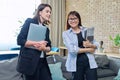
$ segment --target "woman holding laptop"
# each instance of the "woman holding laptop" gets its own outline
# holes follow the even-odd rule
[[[71,80],[97,80],[97,70],[96,72],[97,65],[94,57],[94,53],[97,48],[100,45],[95,41],[93,41],[93,45],[89,40],[86,40],[85,33],[85,32],[87,28],[82,26],[80,14],[76,11],[70,11],[67,18],[67,27],[66,25],[67,30],[63,32],[63,41],[68,50],[68,55],[66,63],[66,67],[67,71],[72,72],[72,77],[73,79]]]
[[[19,34],[17,38],[17,44],[21,46],[20,50],[19,59],[18,57],[17,71],[23,74],[25,79],[26,80],[52,80],[51,75],[47,62],[46,58],[46,54],[45,53],[50,51],[51,46],[51,42],[49,38],[49,29],[45,26],[49,24],[49,22],[51,14],[52,9],[50,5],[48,4],[40,4],[38,7],[36,14],[33,18],[30,18],[26,19],[25,23],[23,25]],[[30,25],[31,23],[36,24],[41,26],[46,27],[46,29],[45,40],[40,41],[36,41],[28,40],[27,39],[28,34]],[[34,47],[35,48],[30,48],[30,47]]]

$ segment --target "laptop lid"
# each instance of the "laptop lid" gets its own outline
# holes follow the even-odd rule
[[[45,26],[31,23],[29,29],[28,33],[27,40],[36,41],[38,41],[45,40],[46,30],[47,28]]]

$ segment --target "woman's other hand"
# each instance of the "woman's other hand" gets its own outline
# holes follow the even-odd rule
[[[83,41],[83,46],[86,48],[92,48],[96,49],[97,47],[88,40],[87,41]]]
[[[95,49],[93,48],[86,48],[87,50],[87,52],[94,53],[95,51]]]
[[[39,42],[35,42],[33,46],[36,48],[43,47],[41,46],[46,46],[47,45],[47,41],[37,41]]]
[[[83,41],[83,45],[85,48],[89,48],[93,45],[92,44],[88,39],[87,41]]]

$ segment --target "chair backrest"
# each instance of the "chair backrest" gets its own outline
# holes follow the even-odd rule
[[[3,60],[11,59],[18,56],[18,54],[13,54],[15,53],[11,54],[1,54],[0,57],[0,61]]]
[[[59,52],[59,48],[57,47],[53,47],[52,46],[51,51],[58,52]]]

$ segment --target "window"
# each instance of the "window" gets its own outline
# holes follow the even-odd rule
[[[19,29],[22,24],[23,23],[21,23],[18,21],[24,22],[25,19],[29,17],[33,17],[33,14],[36,8],[40,3],[40,0],[0,0],[0,11],[1,9],[0,14],[0,29],[1,27],[0,32],[0,50],[10,50],[10,48],[17,46],[16,41],[17,33],[19,33],[18,29]]]

